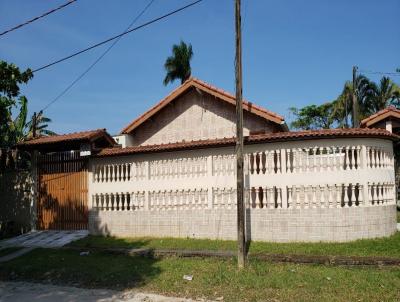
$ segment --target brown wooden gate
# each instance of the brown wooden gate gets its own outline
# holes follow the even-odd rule
[[[38,181],[39,179],[37,210],[37,228],[41,230],[74,230],[87,229],[88,225],[88,215],[87,202],[88,196],[87,172],[88,162],[87,158],[80,157],[79,151],[64,152],[40,155],[38,159]]]

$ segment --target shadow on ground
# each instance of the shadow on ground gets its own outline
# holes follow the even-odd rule
[[[116,292],[108,290],[102,290],[90,291],[82,289],[49,285],[36,284],[24,282],[5,282],[0,284],[0,301],[19,302],[27,302],[36,301],[47,302],[54,301],[63,302],[82,301],[86,302],[93,301],[100,301],[104,302],[109,301],[116,297]]]
[[[10,261],[0,264],[0,280],[5,281],[28,281],[33,282],[58,284],[78,287],[93,288],[102,288],[123,289],[137,287],[144,285],[162,272],[156,264],[158,259],[143,257],[130,257],[122,255],[110,255],[109,253],[97,252],[91,252],[82,256],[80,251],[45,249],[38,248],[25,255]]]

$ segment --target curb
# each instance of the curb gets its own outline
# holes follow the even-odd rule
[[[381,257],[345,256],[328,256],[291,254],[287,255],[277,254],[251,253],[248,255],[249,259],[253,259],[271,262],[284,263],[312,264],[335,265],[342,265],[355,266],[359,265],[366,266],[400,266],[400,258]],[[223,258],[227,259],[236,257],[236,253],[232,251],[193,250],[161,249],[141,248],[137,249],[119,248],[101,248],[67,247],[63,247],[60,249],[82,251],[94,251],[131,256],[137,256],[153,258],[159,258],[172,256],[185,258],[187,257],[191,258],[198,257],[203,258],[207,257],[214,258]]]

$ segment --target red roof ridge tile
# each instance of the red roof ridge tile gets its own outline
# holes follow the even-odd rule
[[[233,99],[236,99],[236,97],[230,93],[222,89],[212,85],[197,78],[193,77],[191,79],[196,82],[209,88],[220,92],[220,93],[225,95]],[[247,104],[251,104],[251,106],[258,109],[259,110],[274,116],[282,120],[283,121],[284,120],[283,116],[282,116],[263,107],[257,105],[245,99],[243,99],[243,103]]]
[[[99,129],[80,131],[70,133],[62,134],[58,134],[50,136],[43,136],[36,138],[32,138],[28,140],[22,142],[18,145],[33,145],[40,144],[53,143],[65,141],[90,139],[95,137],[100,134],[104,134],[105,135],[113,140],[112,138],[107,132],[105,128],[99,128]]]
[[[351,129],[333,129],[311,130],[287,132],[270,133],[245,136],[244,139],[245,144],[267,143],[272,142],[313,139],[324,139],[346,137],[367,137],[384,138],[396,141],[400,139],[400,136],[393,134],[386,130],[382,129],[359,128]],[[142,153],[147,153],[166,152],[176,150],[181,150],[207,148],[235,145],[235,137],[229,137],[231,138],[210,139],[187,142],[184,141],[180,142],[170,143],[154,145],[134,146],[123,148],[108,148],[104,149],[97,154],[97,156],[109,156],[126,155]]]

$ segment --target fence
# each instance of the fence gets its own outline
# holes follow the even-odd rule
[[[12,171],[4,171],[0,173],[0,238],[3,236],[13,235],[23,233],[29,231],[32,227],[32,210],[33,212],[32,201],[33,185],[30,172],[25,170],[14,170]]]
[[[337,139],[311,140],[249,145],[245,145],[245,194],[246,206],[250,211],[252,224],[257,223],[258,215],[277,215],[278,219],[277,223],[288,225],[303,218],[312,224],[322,223],[321,216],[342,211],[349,217],[360,220],[360,215],[364,215],[364,222],[358,225],[369,229],[372,224],[377,227],[365,234],[360,231],[354,231],[340,240],[386,235],[393,232],[395,228],[394,214],[390,214],[395,204],[395,186],[393,148],[391,141],[381,139],[355,138],[349,139]],[[110,232],[135,235],[143,231],[132,231],[131,225],[136,221],[124,220],[125,227],[116,221],[127,213],[143,213],[130,218],[141,221],[140,216],[152,219],[155,225],[159,225],[159,218],[165,219],[164,224],[173,225],[172,219],[185,215],[185,211],[196,213],[206,221],[205,215],[224,213],[231,218],[226,224],[236,223],[234,219],[236,205],[235,158],[232,148],[220,148],[113,157],[97,158],[91,160],[91,169],[92,173],[89,177],[90,207],[98,217],[92,216],[97,222],[92,225],[93,231],[106,224]],[[226,238],[225,233],[215,236],[211,227],[203,232],[190,231],[193,236]],[[331,235],[325,235],[319,233],[310,240],[337,240]],[[309,234],[297,235],[296,240],[309,240],[315,231],[311,230]],[[382,211],[389,211],[377,220],[370,222],[373,216]],[[338,224],[349,223],[339,217],[329,225]],[[268,237],[259,236],[255,225],[254,236],[263,240]],[[146,230],[145,235],[160,235],[160,230],[154,233]],[[185,219],[180,226],[181,230],[188,223]],[[178,236],[187,235],[189,231],[178,233]],[[216,221],[225,221],[220,217],[215,217]],[[363,210],[384,207],[380,210]]]

